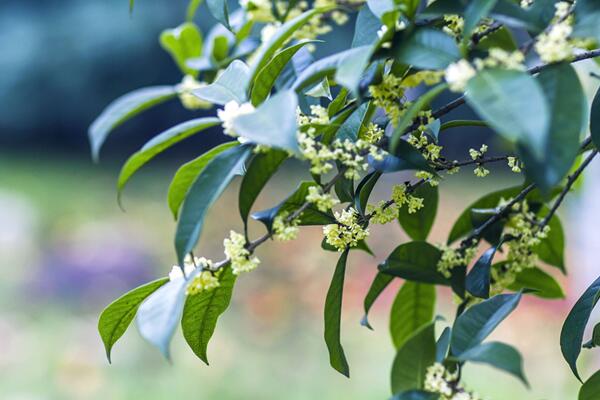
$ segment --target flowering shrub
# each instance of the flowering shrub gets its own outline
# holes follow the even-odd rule
[[[140,334],[169,357],[169,343],[178,323],[193,352],[207,362],[207,347],[220,315],[226,310],[237,278],[261,266],[254,250],[270,240],[294,240],[301,225],[323,226],[323,249],[341,253],[325,303],[325,339],[332,367],[349,377],[349,369],[341,342],[340,321],[346,260],[354,250],[370,251],[367,242],[374,225],[398,221],[412,241],[401,244],[384,259],[366,296],[363,324],[370,328],[367,314],[378,297],[395,278],[404,280],[392,311],[392,337],[397,352],[392,366],[391,381],[393,399],[479,399],[460,378],[464,363],[487,363],[527,383],[518,351],[508,344],[484,340],[517,307],[522,296],[563,298],[563,291],[546,269],[554,267],[565,273],[563,231],[556,212],[578,178],[597,154],[600,143],[600,94],[590,108],[572,63],[600,56],[600,3],[595,0],[560,1],[550,0],[433,0],[342,0],[288,1],[242,0],[235,11],[223,0],[207,0],[207,7],[219,24],[204,35],[192,21],[200,1],[191,1],[187,22],[162,34],[160,43],[183,72],[181,84],[142,88],[115,101],[95,120],[89,132],[94,158],[110,132],[130,118],[160,103],[177,97],[185,109],[210,111],[215,115],[183,122],[155,137],[125,162],[118,181],[119,193],[134,174],[160,152],[201,131],[219,126],[232,140],[214,148],[182,166],[173,178],[168,195],[169,206],[177,220],[175,247],[178,263],[168,276],[130,291],[107,307],[100,317],[99,328],[109,359],[112,347],[135,317]],[[475,176],[485,178],[497,164],[504,164],[514,173],[523,175],[523,184],[487,194],[466,208],[452,227],[446,244],[427,243],[438,205],[438,187],[461,168],[472,168]],[[240,174],[239,212],[245,229],[223,240],[224,258],[218,262],[192,256],[207,212],[233,179]],[[589,287],[567,317],[559,340],[563,355],[576,377],[581,380],[576,362],[582,349],[600,345],[599,324],[591,340],[583,345],[584,330],[600,293],[600,278]],[[478,149],[464,149],[464,160],[448,159],[438,137],[452,127],[487,126],[506,142],[507,154],[489,156],[487,144]],[[251,213],[256,198],[278,168],[288,159],[301,160],[314,179],[299,184],[297,189],[271,209]],[[343,24],[356,24],[350,48],[317,60],[311,52],[323,43],[315,39]],[[457,299],[457,317],[449,324],[435,317],[435,286],[449,286]],[[389,200],[369,203],[370,194],[382,176],[399,170],[410,174],[406,182],[393,186]],[[579,399],[600,399],[600,374],[595,374],[583,384]],[[466,104],[478,114],[479,120],[455,120],[450,112]],[[247,231],[250,216],[264,225],[266,234],[251,239]],[[432,108],[432,102],[446,91],[456,98],[442,107]]]

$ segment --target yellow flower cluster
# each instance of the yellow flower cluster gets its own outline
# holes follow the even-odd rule
[[[402,103],[404,96],[404,92],[405,88],[402,84],[402,79],[392,74],[386,74],[383,78],[382,82],[376,85],[369,86],[369,90],[372,97],[374,105],[383,109],[394,127],[397,124],[399,119],[405,110],[406,109],[406,105]]]
[[[243,272],[248,272],[254,270],[260,264],[260,260],[256,256],[252,257],[246,246],[246,239],[243,235],[233,231],[230,231],[230,237],[225,239],[224,240],[224,254],[230,259],[232,271],[236,276]]]
[[[432,161],[436,161],[440,157],[440,153],[443,147],[429,141],[428,137],[422,132],[418,134],[410,134],[407,140],[407,142],[420,151],[423,156],[426,160]]]
[[[508,156],[507,159],[508,166],[511,168],[512,172],[516,173],[520,173],[521,171],[521,165],[519,161],[516,157],[512,157]]]
[[[385,201],[380,201],[376,206],[368,203],[366,210],[367,214],[371,214],[371,219],[370,221],[376,224],[386,224],[393,221],[397,219],[399,215],[399,207],[394,203],[389,204]]]
[[[205,291],[209,291],[214,289],[220,287],[220,282],[219,278],[222,272],[222,269],[214,272],[209,270],[204,270],[191,280],[186,289],[186,295],[191,296]]]
[[[327,243],[335,248],[340,252],[344,251],[347,247],[353,247],[357,245],[359,241],[364,240],[369,234],[368,228],[363,228],[358,222],[358,213],[353,207],[334,214],[337,223],[324,226],[323,231]]]
[[[306,201],[311,203],[315,205],[319,211],[326,212],[339,203],[339,200],[335,198],[329,193],[324,193],[320,187],[316,186],[311,186],[308,190],[309,192],[305,199]]]
[[[480,149],[481,150],[476,150],[471,148],[469,151],[470,156],[472,160],[478,160],[482,158],[487,151],[488,150],[488,146],[484,144],[483,144]],[[482,164],[478,164],[476,168],[474,170],[474,174],[478,177],[483,177],[487,176],[490,172],[488,169],[484,168]]]
[[[384,129],[383,129],[376,124],[372,122],[368,124],[366,129],[362,136],[363,139],[367,142],[373,144],[375,144],[381,140],[381,139],[384,135]]]
[[[547,63],[551,63],[558,62],[570,59],[573,55],[575,42],[569,38],[573,30],[572,26],[573,22],[573,18],[568,16],[573,6],[568,2],[562,1],[555,4],[555,15],[550,29],[538,35],[535,45],[535,49],[541,60]]]
[[[445,24],[443,30],[450,35],[456,38],[461,37],[463,33],[464,24],[464,20],[461,16],[457,15],[445,15],[443,19]]]
[[[415,173],[415,176],[420,179],[426,180],[429,185],[433,187],[435,187],[439,185],[439,180],[435,178],[433,174],[425,171],[419,171]]]
[[[440,395],[439,400],[480,400],[479,396],[472,392],[467,391],[458,383],[459,377],[458,370],[451,372],[445,368],[443,364],[439,363],[435,363],[427,369],[424,384],[424,391],[435,393]]]
[[[429,86],[434,85],[440,82],[444,75],[444,71],[422,70],[408,76],[403,79],[401,85],[407,88],[415,87],[423,83]]]
[[[193,94],[193,91],[202,87],[207,86],[206,83],[197,81],[194,77],[190,75],[185,75],[181,83],[177,85],[176,90],[178,94],[179,99],[184,108],[191,110],[204,109],[210,109],[213,105],[213,104],[198,97]]]
[[[371,215],[371,222],[378,224],[385,224],[395,220],[398,218],[400,208],[406,205],[408,213],[411,214],[415,213],[425,206],[423,203],[424,199],[414,196],[407,192],[407,186],[403,184],[401,185],[395,185],[392,190],[391,198],[392,202],[381,201],[376,206],[371,204],[367,205],[366,213]]]
[[[237,103],[236,101],[232,100],[225,104],[223,109],[217,110],[217,117],[221,120],[223,129],[223,133],[230,136],[237,137],[237,133],[234,131],[233,122],[237,117],[246,114],[252,113],[255,109],[253,105],[247,102],[242,104]]]
[[[290,222],[286,221],[290,214],[287,212],[285,212],[275,217],[272,227],[274,233],[273,238],[278,241],[290,241],[296,239],[299,233],[298,222],[296,219]]]
[[[477,250],[477,246],[473,246],[462,249],[456,249],[444,244],[438,245],[438,247],[442,253],[437,265],[437,270],[443,275],[448,278],[452,276],[452,271],[455,267],[468,265],[472,261],[476,254]]]

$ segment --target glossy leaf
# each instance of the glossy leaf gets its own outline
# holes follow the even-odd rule
[[[577,366],[577,360],[581,351],[583,340],[584,332],[592,311],[597,303],[600,293],[600,277],[582,294],[569,313],[562,327],[560,338],[560,344],[562,353],[564,358],[567,362],[575,376],[581,381]]]
[[[413,191],[412,195],[423,199],[423,207],[412,214],[408,212],[408,207],[401,207],[399,211],[399,215],[398,219],[400,224],[406,233],[414,240],[418,240],[422,241],[426,240],[432,227],[436,217],[439,199],[438,188],[425,183],[419,186]]]
[[[125,332],[134,318],[139,307],[144,300],[166,283],[169,279],[163,278],[138,287],[130,291],[114,301],[103,310],[98,321],[98,330],[104,344],[108,361],[111,362],[111,351],[113,346]]]
[[[231,30],[229,19],[229,12],[227,2],[227,0],[206,0],[206,3],[210,12],[214,18],[228,29]]]
[[[277,79],[285,67],[292,58],[301,48],[310,43],[313,43],[310,41],[302,41],[283,50],[274,55],[272,59],[261,69],[252,84],[251,98],[252,104],[256,106],[263,102],[269,95]]]
[[[593,100],[591,111],[590,122],[590,130],[592,139],[596,147],[600,147],[600,88],[596,93],[596,94]]]
[[[580,390],[578,396],[578,400],[595,400],[600,398],[600,371],[595,372],[583,385]]]
[[[519,352],[513,346],[498,342],[488,342],[469,349],[457,356],[458,361],[481,363],[487,364],[504,371],[514,376],[522,381],[528,387],[528,383],[523,371],[523,361]]]
[[[442,363],[446,359],[448,352],[450,344],[451,336],[452,331],[450,327],[446,327],[442,332],[436,343],[436,362]]]
[[[234,131],[241,136],[250,140],[255,143],[274,147],[298,153],[296,110],[298,105],[297,95],[291,90],[288,90],[279,92],[260,105],[254,112],[241,115],[233,120]]]
[[[394,278],[393,276],[388,275],[378,272],[375,277],[371,285],[365,298],[363,303],[364,311],[364,315],[361,321],[361,325],[373,330],[373,329],[368,320],[368,315],[371,308],[377,299]]]
[[[494,7],[497,1],[498,0],[479,0],[481,1],[470,2],[466,8],[464,16],[464,21],[463,34],[465,38],[469,38],[475,29],[478,25],[482,18],[486,17]]]
[[[364,46],[356,47],[348,51],[345,57],[338,64],[335,76],[335,81],[349,90],[356,95],[358,95],[359,84],[363,73],[369,64],[372,55],[375,49],[374,45],[366,45]]]
[[[361,128],[366,122],[372,114],[373,108],[370,107],[370,103],[363,103],[355,110],[352,113],[342,124],[338,130],[335,136],[338,139],[342,141],[348,139],[354,142],[358,139]]]
[[[428,28],[421,28],[416,30],[406,39],[401,41],[398,47],[394,51],[395,59],[400,62],[411,65],[416,68],[425,69],[444,69],[450,64],[460,59],[460,52],[454,38],[439,30]]]
[[[140,335],[150,343],[159,349],[165,358],[170,359],[170,353],[169,348],[170,342],[181,316],[184,304],[187,280],[183,279],[176,280],[167,282],[146,298],[137,311],[136,324]]]
[[[329,352],[330,362],[331,366],[339,372],[349,378],[349,368],[342,345],[340,341],[341,327],[341,318],[343,290],[348,251],[344,251],[338,261],[326,298],[324,314],[324,337]]]
[[[526,72],[500,69],[490,69],[481,71],[468,82],[466,94],[467,102],[493,129],[508,140],[518,142],[527,148],[535,158],[543,157],[543,150],[549,128],[550,119],[548,107],[540,84]]]
[[[426,242],[415,241],[402,244],[395,249],[382,264],[379,265],[379,269],[382,273],[417,282],[434,284],[449,285],[449,280],[440,273],[437,269],[437,264],[441,256],[441,251],[437,248]]]
[[[389,328],[392,340],[396,349],[400,349],[409,338],[424,326],[432,322],[434,316],[436,299],[436,294],[435,287],[432,285],[406,281],[399,290],[391,308]]]
[[[253,204],[263,188],[279,167],[288,157],[286,152],[278,150],[269,150],[268,152],[255,155],[250,162],[241,184],[240,188],[238,201],[240,214],[246,227],[249,214]]]
[[[160,153],[177,143],[197,133],[221,123],[218,118],[208,117],[206,118],[200,118],[192,120],[176,125],[164,132],[156,136],[148,142],[137,152],[130,156],[122,168],[118,180],[118,191],[120,196],[122,190],[131,177],[143,166]]]
[[[217,155],[207,164],[190,187],[182,207],[175,236],[175,244],[179,265],[184,265],[183,261],[186,255],[192,252],[200,236],[202,230],[204,219],[208,210],[229,184],[238,170],[245,162],[252,150],[250,146],[240,146],[229,149]]]
[[[228,308],[236,278],[232,272],[230,267],[225,267],[219,276],[220,286],[212,290],[201,292],[197,294],[188,296],[184,306],[181,324],[183,335],[187,343],[197,356],[208,365],[207,350],[208,344],[214,332],[219,316]]]
[[[221,153],[240,144],[236,141],[224,143],[215,147],[193,160],[181,166],[177,171],[171,182],[168,191],[168,205],[175,219],[177,219],[180,208],[191,185],[211,160]],[[240,169],[238,173],[242,170]]]
[[[246,102],[247,98],[247,92],[250,77],[248,66],[243,62],[239,60],[234,60],[221,75],[220,74],[214,82],[206,86],[194,90],[193,94],[199,98],[215,104],[223,105],[231,101],[234,101],[240,104]]]
[[[425,377],[427,369],[435,362],[436,348],[434,333],[435,324],[431,323],[423,327],[407,340],[401,348],[397,352],[392,366],[391,379],[392,394],[410,390],[419,389],[423,389]]]
[[[365,176],[358,185],[355,192],[354,205],[361,215],[365,214],[367,205],[371,194],[376,184],[381,176],[381,172],[374,171]]]
[[[542,240],[540,244],[536,247],[535,251],[543,262],[558,268],[564,273],[566,274],[564,257],[565,239],[563,228],[558,216],[554,215],[550,220],[549,224],[550,230],[546,238]]]
[[[513,294],[500,294],[475,305],[468,309],[456,319],[452,330],[451,347],[451,353],[455,356],[459,356],[466,351],[480,345],[483,340],[517,307],[522,295],[518,292]]]
[[[474,296],[480,298],[488,298],[490,290],[491,269],[492,261],[498,247],[491,247],[479,258],[471,270],[467,275],[465,283],[465,287],[468,292]]]
[[[378,39],[377,33],[381,27],[381,22],[379,18],[373,14],[369,7],[366,5],[361,7],[358,13],[355,25],[354,34],[351,47],[357,47],[374,44]]]
[[[160,44],[172,57],[182,72],[182,73],[194,76],[198,75],[197,71],[187,66],[187,60],[200,57],[202,53],[202,48],[203,42],[202,35],[198,27],[193,22],[187,22],[175,28],[163,31],[160,37]]]
[[[517,274],[514,282],[509,287],[510,290],[518,291],[519,290],[532,290],[531,294],[542,298],[551,299],[565,299],[565,294],[561,286],[553,277],[537,267],[527,268]]]
[[[600,323],[599,323],[594,326],[592,333],[592,336],[590,340],[582,345],[583,348],[590,349],[600,346]]]
[[[176,96],[176,89],[172,86],[156,86],[139,89],[129,93],[115,100],[97,117],[88,130],[88,134],[91,145],[93,159],[97,162],[100,149],[110,132],[123,123],[149,108],[166,101]]]

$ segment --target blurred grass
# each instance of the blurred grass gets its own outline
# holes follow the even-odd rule
[[[304,228],[298,241],[290,243],[268,243],[258,251],[263,263],[260,269],[238,281],[231,308],[222,318],[208,351],[212,366],[206,367],[189,351],[178,333],[173,343],[174,365],[167,364],[155,350],[141,340],[133,326],[113,349],[113,366],[106,363],[95,325],[102,307],[128,289],[168,272],[173,261],[172,236],[175,225],[165,204],[165,192],[174,167],[164,164],[150,166],[134,179],[123,200],[128,212],[122,213],[116,205],[116,172],[113,166],[94,166],[85,160],[33,158],[5,155],[0,158],[0,259],[0,399],[163,399],[168,398],[251,399],[384,399],[389,397],[388,377],[394,351],[387,335],[387,315],[395,290],[388,290],[376,305],[372,318],[374,333],[359,326],[362,300],[379,261],[406,237],[396,225],[374,229],[369,241],[378,258],[353,253],[347,280],[342,338],[351,366],[352,379],[346,380],[330,368],[322,336],[322,310],[325,293],[337,255],[319,250],[321,236],[318,228]],[[495,370],[474,365],[465,370],[466,384],[489,399],[574,399],[577,385],[560,356],[558,342],[560,326],[569,306],[564,302],[527,301],[494,336],[515,345],[523,352],[532,390],[528,392],[518,381]],[[467,172],[442,184],[442,203],[431,241],[442,242],[456,216],[472,200],[487,191],[517,182],[509,176],[479,180]],[[221,239],[231,229],[241,230],[236,203],[238,181],[210,213],[199,247],[200,254],[219,260],[222,254]],[[257,203],[257,208],[271,206],[294,187],[299,174],[293,166],[278,173]],[[449,293],[439,293],[439,311],[450,318],[453,305]],[[401,176],[386,176],[386,183],[402,182]],[[375,197],[384,198],[388,194],[378,190]],[[255,235],[262,227],[254,226]]]

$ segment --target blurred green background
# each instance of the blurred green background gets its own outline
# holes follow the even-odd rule
[[[0,3],[0,169],[0,399],[15,400],[62,399],[174,399],[186,397],[205,399],[385,399],[389,397],[389,372],[394,353],[387,331],[388,311],[398,285],[389,288],[375,307],[371,320],[375,332],[361,327],[362,301],[379,262],[406,237],[397,225],[373,228],[369,241],[377,257],[352,253],[346,285],[342,340],[351,365],[350,381],[331,370],[322,336],[322,307],[337,255],[320,251],[320,229],[303,228],[299,240],[289,243],[269,243],[258,250],[262,267],[238,281],[230,310],[221,319],[209,349],[210,367],[201,364],[177,334],[173,344],[173,365],[168,363],[131,328],[113,350],[113,365],[108,364],[96,329],[97,317],[104,306],[129,289],[168,273],[174,260],[172,240],[175,225],[166,206],[166,189],[178,163],[188,160],[224,138],[217,135],[201,135],[156,160],[135,177],[124,198],[125,214],[116,206],[116,175],[126,156],[164,128],[193,116],[173,102],[126,124],[108,142],[100,165],[91,164],[88,154],[86,127],[110,100],[136,87],[176,82],[181,78],[168,57],[161,52],[156,39],[162,29],[180,24],[187,1],[139,1],[132,18],[128,14],[126,1],[25,0]],[[560,327],[574,299],[599,273],[594,251],[600,246],[597,230],[598,167],[593,167],[579,192],[562,212],[567,234],[569,276],[561,279],[571,296],[562,302],[527,299],[494,335],[522,350],[531,391],[503,373],[485,367],[469,366],[465,372],[465,384],[490,399],[574,400],[578,385],[561,358],[558,343]],[[517,183],[519,178],[502,169],[486,179],[476,179],[468,169],[441,184],[441,204],[431,241],[442,242],[455,218],[467,204],[487,191]],[[241,230],[236,203],[238,180],[210,212],[198,254],[220,260],[222,239],[230,229]],[[259,199],[256,209],[272,206],[295,186],[294,182],[306,177],[304,170],[293,164],[279,172]],[[459,144],[477,147],[489,138],[488,133],[469,129],[448,132],[442,142],[453,155]],[[439,313],[450,319],[454,301],[448,292],[439,291]],[[391,174],[379,186],[374,201],[388,196],[385,187],[406,177]],[[596,86],[585,72],[596,67],[589,62],[578,67],[590,94]],[[327,45],[338,46],[349,40],[347,31],[327,36]],[[582,360],[583,370],[590,372],[596,363],[588,350]],[[214,23],[202,8],[198,20],[204,28]],[[255,236],[262,228],[254,225]]]

